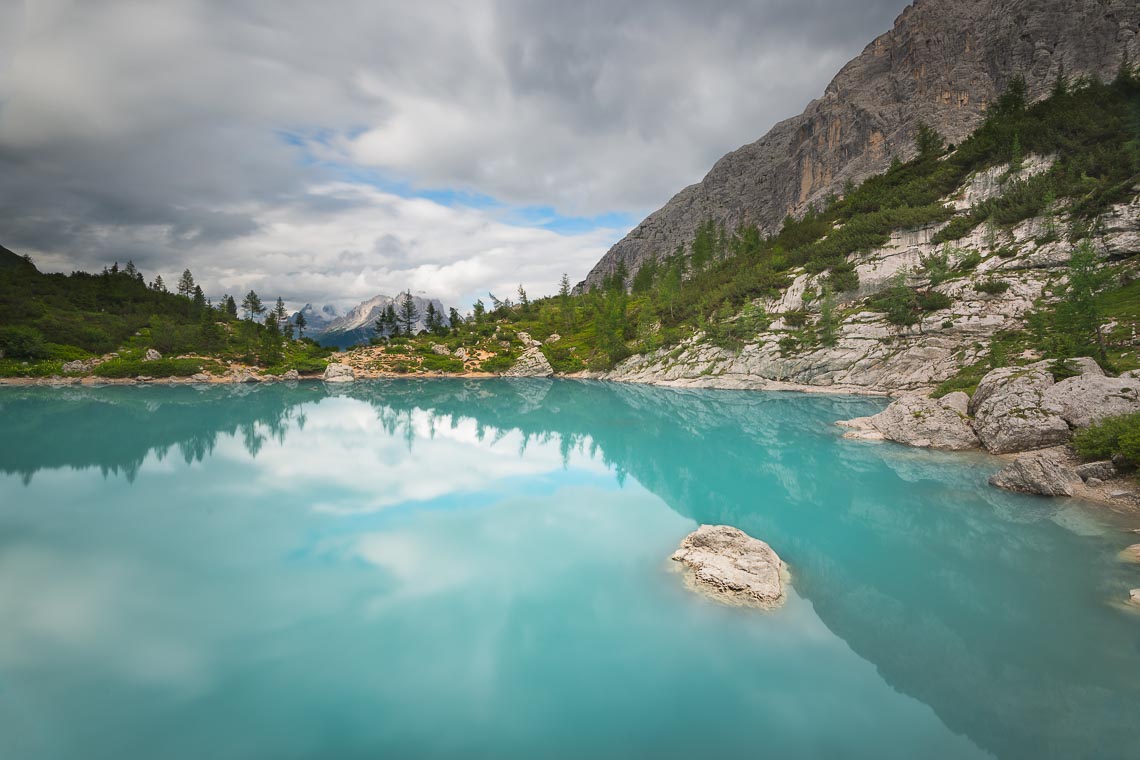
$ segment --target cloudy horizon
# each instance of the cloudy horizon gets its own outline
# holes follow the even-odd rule
[[[615,241],[684,186],[700,180],[720,155],[760,137],[775,123],[802,111],[845,62],[891,25],[905,0],[738,0],[711,8],[685,2],[371,2],[356,0],[327,4],[293,2],[0,0],[0,245],[31,256],[43,271],[97,270],[132,259],[149,280],[159,273],[168,283],[189,267],[211,298],[255,290],[267,301],[282,296],[292,309],[309,302],[347,307],[373,296],[411,290],[466,310],[474,297],[511,296],[520,282],[533,297],[553,293],[563,271],[577,282]]]

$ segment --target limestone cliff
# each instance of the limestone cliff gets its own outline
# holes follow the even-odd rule
[[[898,17],[892,29],[872,42],[831,81],[822,97],[810,103],[803,113],[778,124],[762,138],[721,158],[701,182],[684,189],[609,250],[579,287],[598,284],[623,261],[631,275],[650,255],[667,255],[691,242],[697,226],[708,217],[733,230],[741,223],[756,224],[765,232],[775,231],[786,214],[795,214],[841,189],[849,178],[856,182],[887,167],[893,156],[908,159],[913,153],[913,133],[919,121],[934,125],[951,142],[958,142],[976,127],[986,106],[1003,90],[1012,74],[1024,74],[1032,97],[1046,93],[1060,72],[1113,77],[1126,53],[1132,61],[1140,59],[1140,4],[1133,0],[917,0]]]

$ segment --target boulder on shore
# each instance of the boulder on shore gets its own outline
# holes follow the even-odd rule
[[[991,371],[983,377],[970,401],[969,410],[974,418],[974,429],[983,446],[992,453],[1009,453],[1044,448],[1066,442],[1071,434],[1069,425],[1061,415],[1061,406],[1047,398],[1047,392],[1054,384],[1052,375],[1045,370],[1020,367],[1003,367]]]
[[[1061,381],[1048,388],[1045,394],[1045,401],[1059,409],[1060,416],[1073,428],[1087,427],[1109,417],[1129,414],[1140,410],[1140,379],[1120,377],[1112,378],[1101,375],[1086,374]]]
[[[979,447],[979,441],[964,414],[965,394],[956,393],[940,399],[911,396],[898,399],[881,412],[873,416],[838,422],[838,425],[853,429],[843,437],[866,440],[889,440],[913,446],[955,450],[965,450]]]
[[[682,563],[686,569],[686,581],[695,590],[703,592],[724,603],[771,609],[780,606],[785,600],[783,581],[787,569],[781,559],[767,543],[752,537],[735,527],[720,525],[701,525],[696,531],[685,537],[670,559]]]
[[[1045,454],[1034,454],[1018,458],[990,478],[989,483],[994,486],[1008,490],[1045,496],[1072,496],[1074,483],[1080,482],[1080,477],[1074,469]]]
[[[355,381],[355,372],[350,365],[339,363],[329,363],[323,373],[322,378],[325,382],[334,383],[349,383]]]
[[[300,376],[298,370],[294,369],[290,369],[285,372],[282,376],[282,380],[287,381],[294,381],[299,380]]]
[[[502,374],[506,377],[549,377],[554,374],[554,370],[539,347],[535,346],[526,350],[509,370]]]
[[[1115,477],[1117,473],[1116,468],[1112,461],[1108,460],[1091,462],[1078,465],[1075,469],[1076,473],[1083,480],[1087,481],[1094,478],[1103,481],[1109,480]]]

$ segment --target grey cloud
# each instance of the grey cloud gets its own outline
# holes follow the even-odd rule
[[[29,4],[0,0],[0,241],[64,270],[131,258],[163,274],[192,263],[215,288],[233,289],[237,270],[272,288],[318,259],[311,291],[359,282],[363,266],[383,272],[457,268],[432,226],[465,230],[469,275],[513,277],[521,262],[491,257],[502,235],[477,237],[496,227],[490,210],[484,227],[455,211],[446,219],[385,203],[367,221],[403,225],[422,217],[426,232],[404,229],[343,247],[371,195],[314,191],[361,167],[414,186],[470,190],[513,204],[552,206],[562,214],[645,213],[703,174],[720,154],[751,140],[819,94],[833,72],[901,12],[904,0],[728,0],[712,4],[678,0],[423,2],[348,0],[344,2],[187,0],[160,4],[99,0]],[[293,224],[334,232],[327,252],[316,238],[294,251],[280,228]],[[282,133],[317,135],[304,150],[283,140]],[[577,263],[593,251],[567,242]],[[550,249],[529,254],[547,261]],[[528,268],[540,280],[551,273]]]

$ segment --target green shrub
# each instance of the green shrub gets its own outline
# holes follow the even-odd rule
[[[33,359],[46,358],[48,353],[41,333],[34,328],[21,326],[13,326],[0,329],[0,349],[5,357],[19,359]]]
[[[1002,294],[1008,290],[1010,286],[1009,282],[1003,280],[989,279],[974,284],[974,289],[978,292],[994,295]]]
[[[459,373],[463,371],[464,367],[462,360],[455,357],[435,354],[428,354],[423,356],[422,363],[423,370],[453,373]]]
[[[93,373],[98,376],[108,378],[127,378],[141,376],[146,376],[158,378],[173,377],[187,377],[202,371],[204,364],[202,360],[196,359],[162,359],[151,361],[118,358],[99,364],[94,368]]]
[[[858,289],[860,283],[858,273],[852,264],[848,263],[833,266],[829,274],[826,279],[826,285],[834,292],[838,293],[854,291]]]
[[[931,242],[935,244],[940,244],[957,240],[963,237],[969,233],[980,223],[981,219],[972,215],[954,217],[947,225],[932,236]]]
[[[973,250],[957,262],[956,269],[964,272],[973,270],[981,263],[982,259],[980,252]]]
[[[1076,433],[1072,442],[1074,448],[1083,459],[1107,459],[1119,454],[1125,458],[1130,465],[1135,466],[1140,463],[1140,412],[1127,415],[1108,418]]]
[[[937,291],[919,291],[916,295],[916,300],[918,308],[924,312],[931,312],[949,308],[952,304],[952,299],[945,294]]]
[[[545,344],[541,350],[555,371],[559,373],[572,373],[585,369],[586,365],[573,351],[573,347],[555,344]]]
[[[806,324],[807,314],[805,311],[799,310],[787,312],[782,315],[785,323],[787,326],[795,328],[801,328]]]
[[[515,358],[508,354],[501,354],[490,358],[481,363],[480,369],[485,372],[500,373],[504,372],[511,368],[515,362]]]

